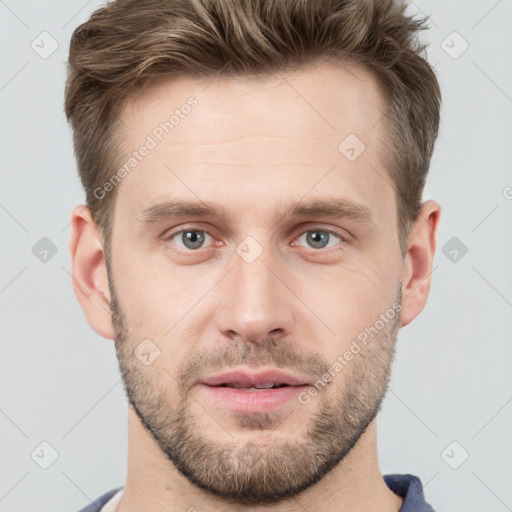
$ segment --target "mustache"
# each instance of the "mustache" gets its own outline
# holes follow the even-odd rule
[[[322,377],[329,369],[329,364],[316,353],[302,349],[292,343],[280,341],[276,343],[272,337],[261,343],[234,342],[222,347],[202,351],[189,357],[176,377],[182,389],[188,389],[200,377],[206,374],[244,365],[252,369],[268,366],[295,371],[308,376],[315,380]]]

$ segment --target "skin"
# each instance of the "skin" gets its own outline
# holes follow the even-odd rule
[[[114,339],[130,404],[128,474],[118,511],[152,510],[251,511],[347,510],[397,512],[403,500],[388,489],[378,467],[375,417],[388,384],[397,330],[411,322],[424,308],[429,292],[441,207],[432,199],[423,203],[418,220],[412,225],[405,260],[400,256],[395,197],[381,159],[385,148],[384,101],[371,75],[359,68],[324,63],[288,74],[256,79],[161,80],[123,108],[127,154],[141,146],[155,127],[194,95],[199,104],[117,185],[109,276],[102,239],[88,209],[77,205],[72,214],[71,251],[75,292],[91,327],[106,339]],[[346,351],[361,332],[397,303],[402,305],[395,322],[390,322],[306,405],[294,399],[269,415],[234,413],[211,399],[192,379],[239,366],[255,369],[279,366],[314,381]],[[177,198],[212,203],[227,210],[228,218],[163,219],[149,227],[138,222],[143,209]],[[373,222],[313,215],[298,219],[284,214],[300,201],[339,196],[372,209]],[[337,147],[352,132],[367,146],[355,161],[349,161]],[[204,246],[194,252],[183,245],[180,228],[208,231]],[[134,355],[134,349],[147,338],[161,351],[152,364],[145,366]],[[235,250],[248,235],[255,239],[263,252],[249,264]],[[261,494],[230,501],[226,481],[243,487],[243,476]],[[312,246],[307,234],[321,230],[334,232],[326,249]],[[259,486],[266,471],[275,477],[273,492],[266,495]],[[215,471],[238,467],[240,482]],[[321,424],[325,435],[320,443],[311,432]],[[169,452],[177,450],[177,438],[184,443],[173,464]],[[290,463],[290,474],[281,481],[283,461]],[[211,469],[207,487],[200,467]],[[315,460],[332,466],[315,472]]]

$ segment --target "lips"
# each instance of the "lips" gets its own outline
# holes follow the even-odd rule
[[[209,376],[199,380],[196,383],[201,391],[207,394],[212,403],[220,407],[227,408],[237,413],[250,414],[271,412],[283,407],[297,397],[309,385],[307,379],[276,369],[269,369],[257,372],[250,372],[245,369],[236,369],[231,371]]]
[[[303,378],[275,369],[269,369],[269,370],[252,373],[242,370],[235,370],[207,377],[200,380],[200,383],[210,386],[223,387],[229,387],[239,389],[274,389],[289,386],[305,386],[309,383]]]

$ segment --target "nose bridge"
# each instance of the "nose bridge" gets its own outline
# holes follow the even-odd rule
[[[274,274],[280,266],[277,257],[267,245],[263,246],[252,237],[247,237],[236,249],[232,259],[232,270],[223,281],[222,286],[219,290],[221,310],[217,312],[218,326],[221,332],[227,336],[232,337],[236,335],[247,341],[259,342],[270,336],[280,336],[290,332],[292,315],[290,300],[286,295],[286,288]]]

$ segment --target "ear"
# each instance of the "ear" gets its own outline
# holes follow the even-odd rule
[[[407,253],[402,272],[403,285],[402,294],[402,307],[400,325],[402,327],[410,323],[423,309],[426,303],[430,289],[432,268],[436,245],[437,228],[440,220],[441,208],[437,202],[430,200],[421,205],[419,216],[411,228]]]
[[[89,208],[83,205],[78,205],[72,210],[71,234],[69,247],[72,261],[72,277],[74,292],[91,327],[99,334],[108,339],[114,339],[114,332],[109,304],[111,299],[107,275],[103,245],[99,230],[92,218]]]

